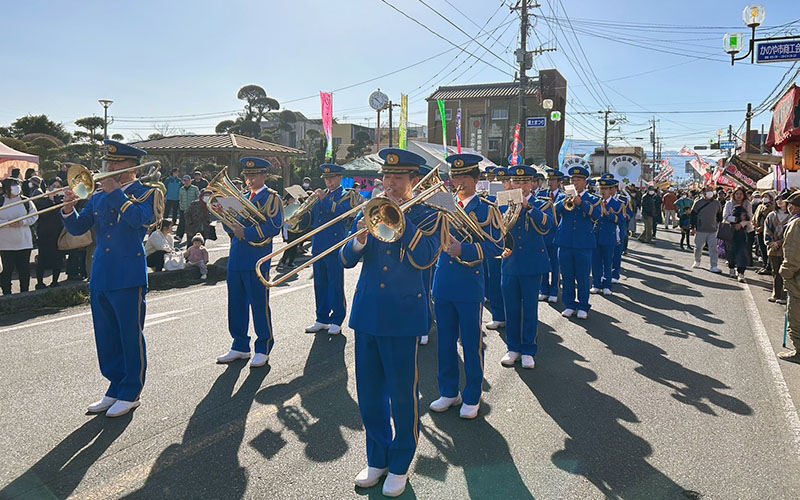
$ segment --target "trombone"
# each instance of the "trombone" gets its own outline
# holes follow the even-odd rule
[[[97,182],[114,176],[148,167],[156,168],[160,166],[160,161],[152,161],[123,169],[95,174],[83,165],[74,163],[64,163],[69,166],[67,173],[68,186],[63,187],[31,197],[22,199],[0,207],[0,211],[32,201],[47,197],[71,190],[81,199],[85,200],[94,194]],[[5,227],[35,216],[61,208],[70,203],[62,202],[31,214],[8,221],[3,222],[0,227]]]
[[[364,202],[308,233],[304,236],[258,260],[255,270],[260,281],[267,287],[276,287],[309,266],[338,250],[349,242],[367,231],[379,240],[389,243],[399,240],[402,236],[405,229],[404,212],[414,205],[425,201],[432,196],[442,192],[445,188],[445,184],[438,176],[438,166],[424,176],[415,187],[415,194],[410,200],[400,205],[386,197],[377,197]],[[366,227],[354,233],[291,271],[272,281],[268,280],[262,273],[261,268],[263,264],[292,247],[302,243],[311,237],[346,218],[353,216],[359,211],[363,211]]]

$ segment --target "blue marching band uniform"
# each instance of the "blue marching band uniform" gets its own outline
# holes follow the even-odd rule
[[[544,274],[551,271],[544,237],[555,228],[555,223],[550,201],[537,198],[530,192],[522,191],[528,205],[521,212],[514,226],[507,229],[505,244],[506,257],[502,260],[501,271],[501,285],[506,316],[506,342],[508,351],[501,361],[504,366],[513,366],[521,356],[523,368],[534,368],[534,357],[538,350],[537,338],[538,328],[538,294]],[[529,166],[514,166],[507,169],[506,175],[512,178],[512,188],[519,181],[532,181],[535,169]],[[507,205],[500,208],[504,212],[510,209]]]
[[[391,491],[393,497],[404,490],[409,466],[415,453],[419,436],[418,361],[419,338],[427,333],[429,316],[423,272],[434,264],[441,250],[441,236],[438,232],[441,219],[438,211],[418,203],[403,214],[406,226],[402,236],[397,242],[387,243],[368,235],[363,246],[356,238],[341,248],[340,255],[344,267],[353,268],[361,260],[362,266],[353,301],[349,324],[355,333],[355,359],[358,402],[366,433],[367,467],[356,478],[356,485],[364,487],[375,485],[388,471],[389,475],[384,484],[384,492]],[[380,151],[384,173],[416,175],[425,160],[418,155],[404,150],[389,148]],[[352,229],[354,233],[363,214],[359,214]]]
[[[111,382],[104,398],[88,408],[92,414],[108,410],[106,416],[113,417],[123,415],[139,405],[139,397],[145,382],[147,364],[146,345],[143,332],[146,308],[145,298],[148,288],[147,267],[143,241],[149,227],[156,223],[163,213],[164,205],[162,192],[136,181],[110,192],[97,191],[79,214],[74,210],[63,216],[64,227],[71,235],[81,235],[94,227],[96,231],[96,245],[89,288],[96,346],[101,374]],[[111,169],[116,164],[132,161],[138,163],[146,152],[138,148],[106,139],[107,153],[104,157]]]
[[[556,244],[556,230],[552,230],[545,235],[545,240],[550,266],[550,272],[543,275],[539,297],[539,301],[547,301],[554,304],[558,301],[560,270],[558,255],[558,247]],[[559,186],[564,175],[557,169],[547,169],[547,179],[551,186],[547,188],[544,188],[537,193],[537,197],[549,200],[552,206],[554,221],[556,228],[558,225],[558,219],[555,212],[555,207],[556,203],[565,197],[564,191],[558,188],[553,189],[551,185],[557,181]]]
[[[620,279],[622,255],[626,252],[629,239],[629,225],[630,219],[634,216],[632,201],[628,195],[619,189],[619,183],[613,188],[616,192],[615,198],[620,201],[622,207],[621,211],[618,215],[619,237],[620,241],[619,245],[615,248],[612,265],[612,283],[617,283]],[[613,174],[604,174],[604,177],[613,178]]]
[[[486,325],[486,328],[494,330],[505,326],[506,322],[505,305],[504,306],[501,284],[501,259],[495,258],[490,259],[485,259],[488,274],[485,295],[489,302],[489,309],[491,313],[492,321]],[[496,179],[502,181],[507,179],[507,169],[500,167],[496,167],[490,172]],[[497,202],[495,197],[486,198],[493,203]]]
[[[592,284],[591,293],[602,293],[606,295],[612,295],[612,266],[614,253],[619,246],[619,239],[618,235],[620,214],[623,209],[622,203],[611,195],[611,188],[617,185],[617,181],[609,177],[600,178],[598,182],[602,195],[604,191],[610,196],[607,200],[601,195],[600,207],[600,218],[595,225],[595,235],[597,246],[593,251],[592,262]]]
[[[264,216],[266,222],[244,228],[244,239],[237,238],[229,227],[223,226],[231,239],[231,245],[227,268],[228,310],[228,323],[230,335],[233,339],[231,350],[227,354],[217,358],[217,362],[226,363],[250,357],[249,318],[251,311],[256,335],[254,346],[255,354],[250,366],[257,367],[266,364],[274,343],[274,339],[269,302],[269,290],[259,279],[256,273],[256,265],[258,260],[272,252],[272,238],[280,233],[283,222],[283,207],[281,199],[277,193],[265,185],[255,192],[250,193],[249,200]],[[247,157],[241,159],[242,173],[245,177],[267,174],[271,163],[261,158]],[[270,262],[266,261],[262,266],[263,276],[269,275]]]
[[[438,377],[440,397],[430,405],[431,410],[441,412],[452,406],[463,403],[460,412],[460,417],[469,419],[477,416],[481,399],[484,365],[484,349],[481,325],[482,306],[485,298],[485,273],[483,264],[489,260],[496,260],[502,254],[501,216],[495,205],[477,194],[473,194],[463,199],[457,196],[456,202],[462,206],[464,212],[475,221],[483,233],[479,236],[461,234],[453,228],[448,235],[460,243],[460,255],[453,256],[443,251],[439,256],[433,280],[434,307],[437,320],[438,348]],[[447,162],[451,165],[450,176],[457,184],[460,176],[473,176],[477,180],[481,156],[472,154],[459,154],[446,157]],[[465,386],[462,397],[459,393],[459,367],[458,342],[461,338],[464,356]]]
[[[592,252],[596,246],[596,239],[594,233],[594,225],[600,218],[600,199],[585,190],[578,194],[581,199],[581,206],[575,205],[571,210],[567,204],[569,198],[565,197],[556,202],[556,211],[559,221],[556,243],[559,248],[559,261],[563,281],[562,290],[562,299],[566,307],[562,315],[569,318],[577,311],[578,319],[586,319],[590,307],[589,300],[590,292],[590,275],[592,263]],[[587,169],[581,166],[574,166],[569,169],[568,173],[571,178],[588,178],[589,173]]]
[[[313,271],[316,313],[315,324],[305,330],[310,334],[327,328],[329,334],[339,334],[346,315],[346,301],[344,293],[344,268],[336,251],[313,264]],[[339,185],[313,206],[311,211],[312,227],[315,229],[350,210],[353,204],[355,191],[345,189]],[[317,256],[344,239],[347,232],[348,220],[343,220],[314,235],[312,239],[312,256]],[[319,167],[322,171],[322,178],[341,178],[344,168],[334,164],[324,164]]]

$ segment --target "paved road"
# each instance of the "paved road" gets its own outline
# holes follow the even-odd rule
[[[783,309],[766,301],[765,280],[753,279],[747,287],[704,270],[691,270],[691,254],[676,250],[676,233],[661,231],[656,246],[633,243],[625,262],[625,279],[613,298],[593,297],[589,321],[562,319],[559,307],[540,307],[540,353],[535,371],[500,367],[504,344],[497,332],[487,332],[485,396],[479,420],[460,421],[456,411],[434,415],[424,410],[419,448],[406,498],[642,498],[800,498],[800,441],[795,402],[800,401],[800,365],[777,363],[771,350],[780,347]],[[380,488],[356,491],[351,480],[364,464],[364,435],[355,398],[352,330],[336,336],[303,334],[302,328],[313,319],[313,290],[309,272],[272,293],[276,344],[269,368],[251,370],[244,364],[214,365],[213,358],[227,350],[225,283],[213,283],[149,294],[146,330],[150,366],[142,406],[131,416],[116,420],[83,415],[84,407],[101,395],[105,387],[97,369],[88,307],[74,308],[50,315],[0,318],[3,348],[0,352],[0,450],[0,498],[189,498],[381,498]],[[435,336],[420,352],[422,409],[437,397]],[[352,296],[358,270],[346,272],[347,295]]]

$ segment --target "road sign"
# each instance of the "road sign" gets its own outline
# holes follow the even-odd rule
[[[516,155],[516,157],[512,154],[508,156],[508,161],[509,165],[516,165],[520,164],[522,160],[520,155]]]
[[[736,145],[736,141],[723,141],[718,145],[720,145],[720,149],[735,149]]]
[[[756,63],[763,63],[794,61],[800,60],[800,39],[794,40],[772,42],[761,42],[756,44]]]
[[[528,128],[542,128],[546,127],[546,123],[547,121],[546,117],[535,117],[533,118],[527,118],[526,124]]]

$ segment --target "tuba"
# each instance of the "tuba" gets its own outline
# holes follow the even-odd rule
[[[206,189],[211,192],[207,205],[210,213],[217,217],[225,226],[232,230],[260,225],[268,221],[263,213],[239,191],[227,174],[227,167],[225,167],[213,178]],[[262,241],[248,243],[256,247],[262,247],[271,242],[271,238],[266,238]]]

